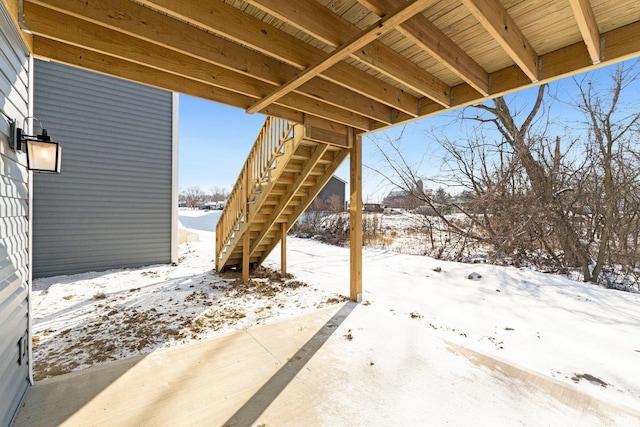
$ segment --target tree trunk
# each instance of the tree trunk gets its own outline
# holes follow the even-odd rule
[[[548,208],[548,217],[555,230],[560,244],[565,254],[565,262],[574,267],[581,267],[585,281],[591,280],[590,264],[591,258],[587,249],[580,241],[579,235],[569,221],[563,208],[554,195],[554,184],[552,176],[546,173],[543,165],[535,159],[529,147],[525,141],[530,127],[541,106],[544,95],[545,85],[541,85],[539,89],[535,104],[522,125],[518,127],[504,98],[498,97],[493,100],[495,108],[480,105],[475,107],[491,112],[497,119],[493,121],[507,142],[511,146],[522,163],[531,184],[532,189],[543,206]]]

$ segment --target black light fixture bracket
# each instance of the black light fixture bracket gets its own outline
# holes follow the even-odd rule
[[[9,122],[10,128],[9,139],[9,143],[10,147],[17,151],[25,152],[26,140],[32,140],[46,142],[51,142],[51,139],[48,134],[46,129],[42,128],[42,134],[33,136],[25,134],[22,128],[17,127],[16,120],[12,119]]]

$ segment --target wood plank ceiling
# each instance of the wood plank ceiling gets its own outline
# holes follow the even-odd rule
[[[36,56],[239,107],[251,113],[259,112],[300,122],[307,121],[324,130],[344,134],[348,126],[365,133],[465,105],[601,65],[640,55],[640,2],[636,0],[250,0],[24,0],[20,26],[32,34],[32,49]]]

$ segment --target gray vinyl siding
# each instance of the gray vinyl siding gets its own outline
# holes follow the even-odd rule
[[[28,356],[19,364],[19,340],[27,334],[29,326],[29,307],[28,303],[29,291],[29,189],[25,155],[16,153],[8,144],[9,122],[4,116],[0,116],[0,426],[8,426],[29,386],[29,373]],[[28,115],[29,95],[28,57],[25,48],[7,17],[4,5],[0,2],[0,94],[2,101],[0,107],[5,114],[17,120],[20,126]]]
[[[62,171],[60,175],[36,175],[34,181],[34,251],[33,255],[34,277],[42,277],[171,262],[172,166],[172,93],[165,91],[51,62],[37,61],[35,63],[34,115],[43,123],[52,138],[63,145]]]

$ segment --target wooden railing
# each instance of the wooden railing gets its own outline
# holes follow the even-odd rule
[[[223,257],[225,246],[230,246],[233,239],[238,238],[238,233],[242,228],[242,224],[248,220],[249,210],[249,205],[255,194],[268,179],[270,170],[274,167],[277,158],[282,152],[285,141],[293,135],[294,123],[289,121],[269,116],[265,121],[250,152],[235,184],[229,195],[223,211],[216,227],[216,265],[218,265]]]

